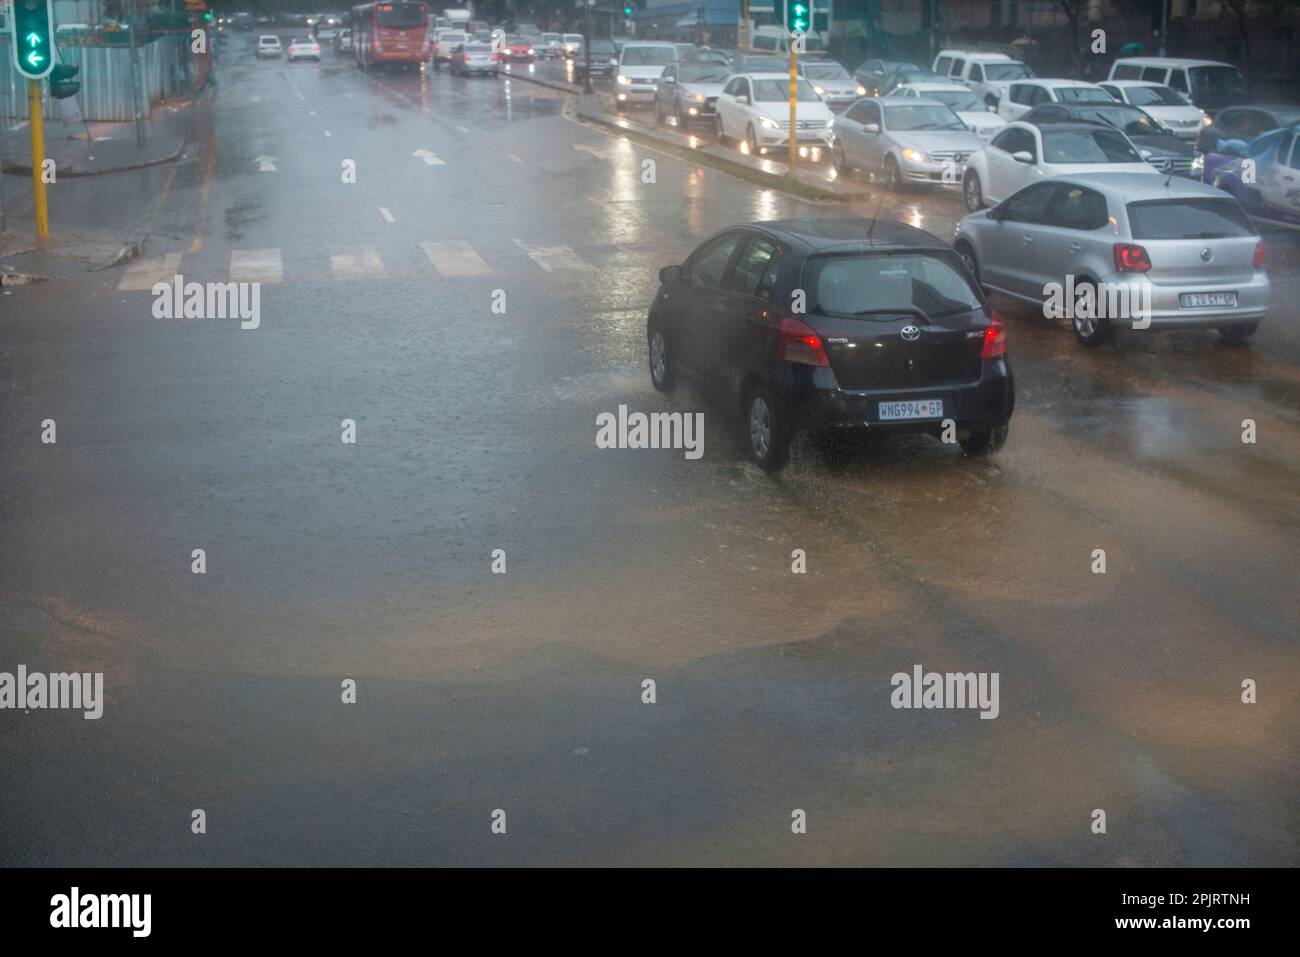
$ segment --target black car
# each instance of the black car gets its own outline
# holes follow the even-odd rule
[[[884,88],[886,78],[897,72],[904,71],[919,73],[930,72],[924,70],[918,65],[904,61],[873,59],[860,64],[854,72],[854,78],[867,89],[869,96],[881,96],[886,92]]]
[[[801,431],[919,432],[943,435],[946,419],[967,454],[984,455],[1002,447],[1014,405],[1014,386],[1003,324],[952,247],[923,230],[898,223],[839,219],[766,222],[732,227],[706,240],[682,265],[665,267],[647,320],[651,380],[659,391],[670,391],[679,372],[699,382],[728,408],[741,412],[749,430],[753,459],[764,469],[775,469],[784,462],[792,438]]]
[[[1035,125],[1057,122],[1088,122],[1108,125],[1122,131],[1142,153],[1144,158],[1160,171],[1193,178],[1199,178],[1192,168],[1195,153],[1190,144],[1176,136],[1143,110],[1126,104],[1067,103],[1052,103],[1038,106],[1021,117],[1022,121]]]
[[[1214,114],[1212,123],[1200,128],[1196,141],[1196,150],[1202,152],[1218,152],[1219,142],[1229,139],[1248,141],[1265,132],[1300,123],[1300,105],[1269,104],[1226,107]]]
[[[612,75],[617,71],[619,52],[613,41],[603,40],[592,40],[590,45],[591,57],[591,77],[607,77]],[[586,53],[581,51],[574,59],[574,73],[577,78],[584,78],[586,70]]]

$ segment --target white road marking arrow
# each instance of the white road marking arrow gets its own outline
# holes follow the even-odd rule
[[[426,149],[418,149],[410,155],[422,158],[427,165],[447,165],[437,155]]]
[[[595,147],[585,144],[573,144],[573,149],[585,152],[598,158],[612,160],[616,155],[612,149],[608,147]]]
[[[277,158],[264,155],[257,157],[255,161],[259,164],[259,172],[275,172],[277,169],[275,163]]]

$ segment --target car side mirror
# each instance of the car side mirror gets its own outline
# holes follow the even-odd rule
[[[658,275],[661,283],[665,285],[677,285],[681,279],[681,266],[677,265],[669,265],[661,268]]]
[[[1035,162],[1033,155],[1027,151],[1018,151],[1012,154],[1012,158],[1019,163],[1033,165]]]
[[[676,81],[671,77],[661,77],[662,82],[667,85],[674,85]]]
[[[997,112],[997,102],[986,104],[986,108],[988,112],[995,113]]]
[[[750,102],[748,95],[740,94],[735,97],[736,103],[748,105]]]
[[[867,123],[862,126],[864,132],[869,133],[878,133],[882,130],[878,123]]]

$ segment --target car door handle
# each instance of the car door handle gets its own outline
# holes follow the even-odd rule
[[[1082,244],[1078,243],[1073,243],[1068,246],[1068,249],[1072,252],[1079,252],[1083,250]]]
[[[1030,244],[1034,242],[1034,237],[1026,235],[1022,235],[1020,238],[1022,244]]]

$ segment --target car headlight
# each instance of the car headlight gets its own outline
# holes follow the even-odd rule
[[[901,152],[902,157],[907,160],[913,162],[928,162],[929,159],[926,153],[918,149],[910,148],[904,148]]]
[[[692,99],[697,102],[704,102],[707,98],[702,94],[695,94]]]
[[[608,61],[608,65],[612,67],[617,66],[618,61],[615,59],[611,59]]]
[[[779,129],[779,123],[776,121],[766,117],[762,117],[760,121],[762,126],[768,129]]]
[[[617,78],[617,82],[622,85],[631,85],[631,79],[624,75],[620,74]]]
[[[835,124],[835,117],[833,116],[826,121],[826,128],[829,129],[833,128]]]
[[[1197,154],[1191,162],[1190,167],[1191,170],[1198,173],[1203,173],[1204,169],[1204,154]]]
[[[1208,115],[1203,115],[1201,123],[1207,126],[1212,124],[1212,118]]]
[[[867,89],[861,85],[856,86],[856,92],[858,96],[863,96],[867,95]]]
[[[815,92],[819,95],[825,95],[826,92],[824,88],[814,85]]]
[[[534,49],[530,47],[527,51],[527,55],[534,55]]]

